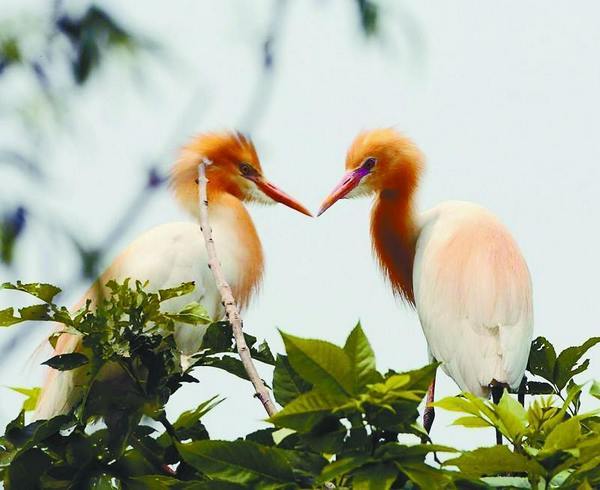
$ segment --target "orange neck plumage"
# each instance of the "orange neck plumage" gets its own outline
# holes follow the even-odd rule
[[[408,187],[404,181],[402,187],[388,188],[380,191],[377,196],[371,213],[371,231],[373,248],[380,266],[388,277],[395,293],[412,306],[415,305],[412,276],[417,234],[417,227],[414,217],[413,202],[414,185]]]
[[[242,202],[236,197],[222,190],[217,186],[212,186],[213,182],[210,182],[208,187],[209,219],[212,223],[218,220],[227,220],[228,226],[235,230],[239,252],[239,277],[237,282],[231,285],[233,294],[239,306],[243,308],[247,306],[253,293],[260,285],[264,269],[264,261],[261,243],[250,216]]]

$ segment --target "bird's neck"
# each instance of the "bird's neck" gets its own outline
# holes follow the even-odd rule
[[[258,287],[262,278],[264,267],[264,261],[261,243],[252,220],[248,212],[240,199],[226,192],[212,192],[208,191],[208,208],[209,220],[214,233],[215,244],[217,249],[217,254],[226,249],[231,253],[227,255],[235,257],[234,264],[228,264],[237,270],[236,280],[230,284],[237,302],[241,307],[245,307],[248,303],[252,294]]]
[[[415,216],[412,193],[407,193],[392,189],[380,191],[377,196],[372,210],[371,221],[371,230],[373,247],[380,266],[388,277],[395,293],[408,303],[415,306],[412,275],[416,243],[418,231]]]

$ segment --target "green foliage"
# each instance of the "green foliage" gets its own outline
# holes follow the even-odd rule
[[[37,387],[31,388],[13,387],[9,387],[10,390],[14,391],[23,395],[27,397],[22,406],[22,411],[30,411],[35,410],[41,390],[42,389]]]
[[[28,397],[21,413],[8,427],[0,443],[0,472],[7,488],[22,488],[21,477],[31,463],[44,470],[36,476],[28,472],[26,481],[36,478],[48,487],[117,485],[112,479],[123,481],[130,477],[164,472],[163,466],[179,461],[175,444],[188,439],[197,440],[208,439],[208,432],[199,419],[219,403],[212,399],[192,410],[184,413],[171,425],[166,418],[163,407],[173,393],[184,383],[198,382],[190,373],[197,366],[214,366],[239,373],[238,360],[232,356],[236,351],[230,326],[224,322],[213,323],[202,306],[192,303],[176,313],[162,311],[161,304],[166,300],[190,293],[195,287],[192,283],[154,293],[146,292],[140,282],[132,284],[125,280],[125,284],[107,283],[109,295],[92,308],[90,301],[79,311],[72,313],[52,302],[59,289],[45,284],[4,284],[1,288],[22,291],[44,302],[19,310],[17,315],[12,308],[3,311],[0,317],[3,326],[15,325],[26,320],[59,321],[62,327],[50,336],[49,341],[54,347],[63,335],[80,335],[80,348],[75,352],[57,355],[42,363],[60,371],[72,372],[80,388],[80,401],[69,414],[26,424],[24,413],[35,406],[39,389],[13,388]],[[191,365],[183,370],[173,336],[176,322],[190,324],[207,330],[201,352],[192,357]],[[246,339],[253,355],[258,359],[273,364],[275,360],[266,344],[257,345],[257,339],[247,334]],[[161,433],[147,423],[153,419],[166,429]],[[99,418],[106,427],[92,429]]]
[[[274,366],[273,391],[281,410],[268,420],[273,425],[233,441],[212,440],[202,418],[223,400],[216,396],[183,413],[172,423],[165,417],[164,405],[183,383],[198,382],[191,372],[199,366],[219,368],[243,378],[247,377],[237,356],[230,324],[212,321],[200,304],[190,304],[178,312],[164,311],[163,302],[192,292],[192,283],[154,293],[145,291],[143,283],[124,284],[108,283],[108,296],[73,313],[53,302],[58,289],[48,285],[6,284],[2,287],[28,293],[43,302],[24,310],[6,309],[0,316],[3,327],[31,319],[62,322],[62,328],[48,339],[54,346],[63,335],[79,334],[81,347],[74,352],[55,356],[44,363],[76,378],[81,387],[80,399],[68,414],[27,423],[25,413],[35,406],[40,389],[11,388],[27,397],[20,413],[7,427],[0,441],[0,476],[6,488],[243,489],[354,488],[358,489],[429,488],[595,488],[600,482],[600,421],[595,412],[581,413],[580,397],[583,387],[572,379],[589,365],[580,358],[596,343],[596,338],[557,354],[547,339],[535,339],[529,365],[530,374],[542,377],[544,381],[530,380],[526,387],[531,394],[543,385],[552,395],[536,397],[525,409],[506,391],[497,405],[467,393],[437,401],[434,406],[460,414],[453,424],[469,428],[499,429],[509,444],[464,451],[432,443],[418,422],[420,405],[437,368],[436,364],[403,373],[378,371],[373,351],[360,325],[355,326],[342,347],[320,340],[300,338],[281,332],[287,352],[274,358],[267,344],[245,333],[253,358]],[[184,368],[172,335],[178,322],[206,330],[200,350]],[[600,385],[593,383],[589,393],[599,399]]]
[[[600,337],[593,337],[589,339],[580,346],[575,346],[567,348],[557,356],[554,348],[550,342],[543,337],[538,337],[532,343],[531,353],[528,365],[528,370],[533,374],[541,377],[551,384],[553,392],[557,394],[567,386],[574,376],[586,370],[589,365],[590,359],[580,360],[588,350],[600,342]]]

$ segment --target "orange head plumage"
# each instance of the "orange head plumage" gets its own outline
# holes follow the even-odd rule
[[[317,215],[321,214],[341,198],[357,197],[376,194],[376,198],[371,217],[371,231],[373,246],[378,262],[390,281],[394,292],[414,306],[412,272],[415,252],[416,232],[416,225],[414,221],[412,199],[423,169],[423,156],[411,140],[391,128],[386,128],[363,132],[357,136],[348,151],[346,161],[346,174],[323,203]]]
[[[323,203],[318,214],[321,214],[341,198],[350,198],[371,195],[375,193],[398,194],[409,199],[414,192],[423,168],[423,158],[421,153],[411,140],[392,128],[384,128],[361,132],[349,148],[346,159],[346,174]]]
[[[215,132],[199,134],[183,147],[179,158],[172,169],[170,183],[176,198],[185,209],[196,217],[198,213],[198,165],[203,157],[211,162],[206,171],[208,182],[207,189],[209,200],[220,193],[225,193],[233,196],[242,201],[269,204],[281,203],[309,216],[310,212],[300,203],[277,188],[264,177],[257,152],[251,140],[239,132]]]

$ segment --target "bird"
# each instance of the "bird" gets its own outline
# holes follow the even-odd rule
[[[231,287],[239,308],[245,308],[261,283],[264,267],[262,246],[253,222],[244,204],[249,203],[271,204],[280,203],[311,217],[307,208],[269,182],[264,176],[256,149],[250,138],[236,131],[200,133],[183,147],[170,173],[170,187],[176,200],[191,217],[192,221],[174,222],[159,225],[145,232],[131,243],[101,275],[73,309],[78,310],[89,300],[95,303],[99,291],[111,280],[121,282],[126,279],[148,281],[147,291],[156,291],[193,281],[196,285],[193,292],[180,297],[172,298],[162,303],[164,311],[177,312],[193,301],[202,304],[212,319],[224,319],[225,313],[215,281],[209,268],[204,240],[199,223],[199,178],[198,165],[202,159],[212,162],[206,167],[208,208],[208,215],[214,241],[225,278]],[[70,412],[81,399],[80,380],[83,375],[82,368],[62,372],[49,368],[33,419],[47,419]],[[177,323],[174,335],[177,347],[185,357],[191,355],[200,349],[206,328]],[[78,351],[81,347],[81,336],[63,332],[55,346],[55,355]]]
[[[522,382],[528,359],[533,331],[532,280],[527,264],[514,238],[496,216],[479,205],[464,201],[446,201],[423,213],[416,212],[415,196],[424,168],[424,156],[411,139],[392,127],[360,132],[348,149],[345,165],[346,172],[340,182],[323,202],[317,216],[321,215],[339,199],[372,196],[374,200],[371,212],[370,229],[374,254],[394,293],[405,303],[416,309],[427,343],[430,360],[440,362],[441,368],[462,390],[484,398],[491,396],[497,402],[506,387],[517,389]],[[428,390],[423,425],[429,433],[434,417],[435,376]]]

